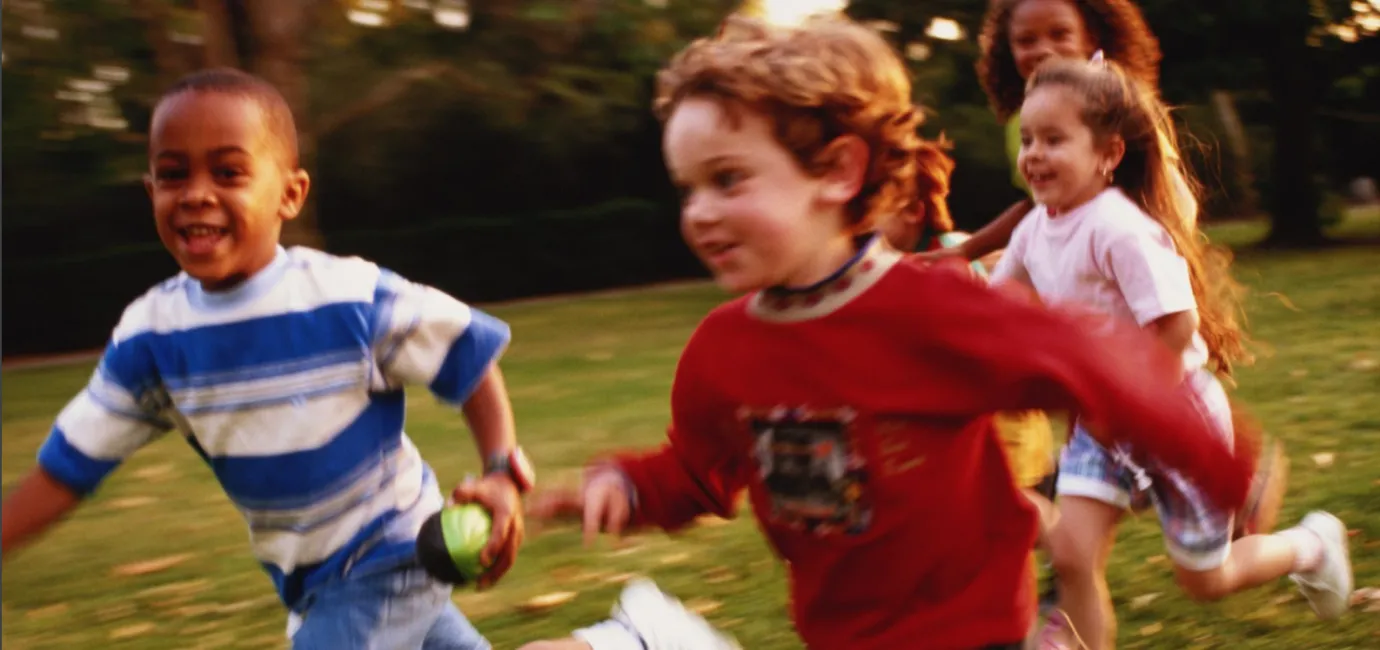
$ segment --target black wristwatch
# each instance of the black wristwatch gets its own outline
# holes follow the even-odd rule
[[[521,447],[514,446],[511,450],[494,454],[485,461],[484,470],[484,476],[496,473],[501,473],[509,477],[517,488],[520,494],[527,494],[534,487],[535,477],[533,469],[525,453]]]

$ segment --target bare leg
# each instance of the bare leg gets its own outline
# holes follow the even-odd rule
[[[1197,571],[1179,566],[1175,567],[1176,580],[1187,595],[1198,601],[1211,601],[1270,582],[1286,576],[1292,571],[1295,563],[1295,545],[1283,536],[1273,535],[1249,535],[1233,543],[1225,563],[1218,567],[1204,571]]]
[[[1060,586],[1060,605],[1072,628],[1063,642],[1074,648],[1080,640],[1088,650],[1110,650],[1114,645],[1116,623],[1105,575],[1106,567],[1115,541],[1116,527],[1123,513],[1119,507],[1084,497],[1060,497],[1059,502],[1059,519],[1051,536],[1051,555]]]

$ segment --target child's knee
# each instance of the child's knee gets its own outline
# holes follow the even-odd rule
[[[1200,571],[1193,570],[1181,567],[1175,567],[1175,580],[1185,595],[1197,602],[1208,602],[1220,600],[1231,594],[1232,590],[1223,567]]]

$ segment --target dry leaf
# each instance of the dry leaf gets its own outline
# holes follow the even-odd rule
[[[143,479],[154,479],[166,477],[172,473],[174,469],[174,465],[165,463],[142,468],[133,473],[135,477]]]
[[[1335,454],[1328,452],[1313,454],[1311,457],[1314,463],[1317,467],[1324,468],[1330,467],[1333,465],[1335,458]]]
[[[68,604],[64,603],[59,603],[31,610],[26,613],[26,617],[31,618],[44,618],[64,613],[69,609]]]
[[[1351,362],[1350,367],[1353,370],[1361,370],[1359,371],[1371,370],[1380,367],[1380,362],[1372,358],[1360,357]]]
[[[696,598],[684,603],[684,606],[691,611],[702,616],[708,615],[710,613],[719,609],[723,605],[720,602],[708,599],[700,598]]]
[[[130,509],[145,506],[156,502],[155,498],[144,496],[135,496],[133,497],[126,497],[114,499],[109,502],[109,506],[118,509]]]
[[[1296,594],[1291,592],[1282,595],[1275,598],[1270,602],[1275,605],[1283,605],[1296,599]]]
[[[1160,554],[1162,555],[1157,555],[1151,556],[1145,561],[1150,564],[1161,564],[1167,561],[1167,556]]]
[[[190,554],[178,554],[141,562],[132,563],[118,566],[112,570],[112,575],[119,577],[129,577],[150,574],[165,570],[182,563],[193,556]]]
[[[633,578],[635,576],[630,573],[619,573],[607,577],[603,579],[603,582],[607,584],[622,584]]]
[[[125,626],[112,630],[109,634],[109,639],[124,639],[142,635],[152,631],[155,627],[154,623],[146,622]]]
[[[676,553],[664,556],[659,559],[662,564],[675,564],[683,562],[689,559],[689,553],[683,552],[680,553]]]
[[[198,593],[209,589],[211,585],[210,581],[205,579],[196,579],[187,581],[171,582],[141,590],[134,595],[138,597],[153,597],[173,595],[188,595]]]
[[[1161,595],[1159,592],[1142,595],[1133,598],[1130,605],[1132,609],[1139,609],[1147,606]]]
[[[1290,376],[1295,378],[1299,378],[1306,377],[1310,372],[1306,369],[1300,368],[1289,371]]]
[[[1160,623],[1154,623],[1140,628],[1139,632],[1141,636],[1150,636],[1158,633],[1163,630],[1163,625]]]
[[[738,578],[734,572],[726,567],[721,566],[710,569],[704,573],[704,582],[707,584],[718,584],[735,580]]]
[[[549,610],[567,603],[573,600],[577,595],[575,592],[563,591],[561,592],[552,592],[534,597],[526,601],[519,606],[521,610],[531,613],[535,613]]]

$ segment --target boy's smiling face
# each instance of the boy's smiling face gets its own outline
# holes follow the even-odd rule
[[[150,134],[150,174],[146,179],[160,240],[185,272],[209,291],[230,289],[271,263],[276,253],[282,221],[297,217],[309,189],[309,178],[289,157],[281,139],[273,131],[262,106],[251,97],[216,91],[186,91],[165,99],[156,110]]]
[[[684,99],[666,124],[663,144],[668,169],[683,194],[681,225],[683,237],[725,290],[740,293],[776,286],[798,287],[813,284],[838,268],[852,253],[852,236],[846,222],[845,205],[857,195],[867,160],[866,145],[856,138],[841,138],[835,169],[815,176],[806,171],[774,137],[774,123],[766,116],[743,105],[730,114],[721,100],[698,97]]]

